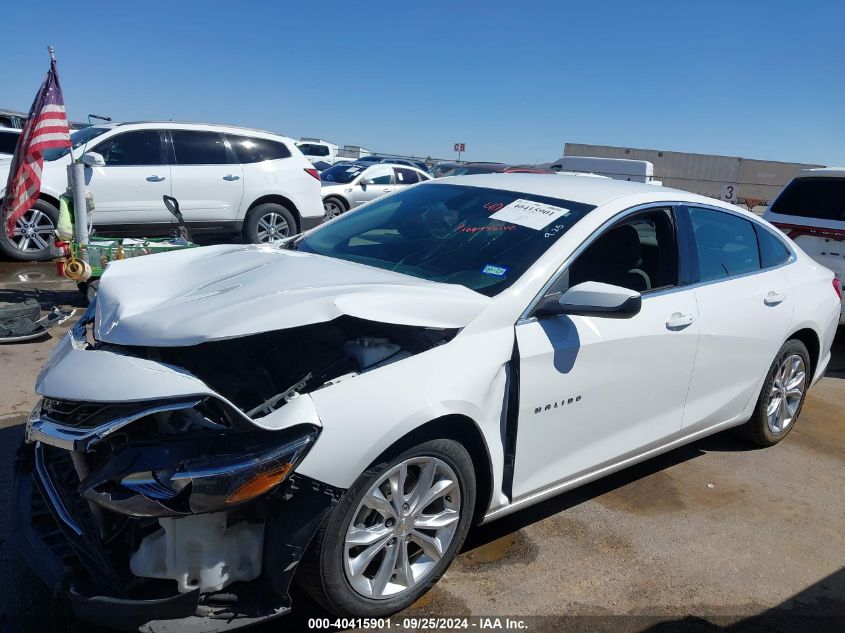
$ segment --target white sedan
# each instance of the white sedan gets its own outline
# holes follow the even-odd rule
[[[31,416],[18,468],[16,529],[35,568],[51,586],[68,588],[70,605],[81,617],[104,623],[129,611],[139,620],[272,617],[289,610],[288,585],[296,571],[299,582],[328,610],[350,616],[387,616],[410,605],[445,572],[473,523],[492,520],[709,434],[737,426],[758,446],[776,445],[795,427],[808,389],[825,373],[839,315],[841,289],[834,277],[765,221],[729,204],[675,190],[608,179],[496,174],[440,179],[389,195],[278,246],[222,245],[111,263],[103,277],[95,305],[56,350],[36,383],[42,399]],[[71,564],[47,566],[61,539],[71,542]]]
[[[339,163],[327,169],[320,174],[321,184],[321,194],[326,219],[331,219],[349,210],[414,184],[430,180],[431,176],[422,170],[405,164],[391,164],[379,163],[371,166],[366,163],[352,162],[354,163]]]

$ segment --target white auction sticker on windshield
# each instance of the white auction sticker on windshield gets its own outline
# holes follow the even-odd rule
[[[503,207],[495,213],[489,216],[490,218],[530,228],[536,230],[540,230],[559,218],[568,216],[571,212],[569,209],[524,199],[517,199]]]

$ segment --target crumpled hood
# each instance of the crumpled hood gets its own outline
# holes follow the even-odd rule
[[[151,346],[182,346],[323,322],[345,315],[386,323],[455,329],[467,325],[489,304],[490,299],[462,286],[432,282],[384,270],[332,258],[258,245],[222,245],[176,251],[109,263],[99,285],[96,310],[96,339],[113,344]]]

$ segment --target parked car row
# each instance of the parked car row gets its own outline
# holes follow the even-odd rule
[[[411,185],[430,180],[431,176],[426,171],[409,165],[388,163],[359,161],[354,163],[339,163],[321,173],[321,192],[326,219],[330,219],[361,205]]]

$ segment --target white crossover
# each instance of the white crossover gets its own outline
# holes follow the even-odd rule
[[[841,283],[845,283],[845,167],[802,170],[784,189],[765,212],[763,217],[785,233],[816,261],[830,269]],[[845,301],[843,301],[840,319],[840,324],[845,324]]]
[[[138,122],[90,126],[71,133],[72,148],[45,151],[39,201],[18,221],[12,237],[0,232],[0,252],[14,259],[47,259],[58,215],[59,198],[67,189],[67,167],[72,157],[85,163],[85,181],[94,201],[93,226],[102,236],[168,236],[173,218],[161,200],[164,195],[178,198],[184,219],[194,234],[237,235],[249,243],[272,242],[318,225],[323,220],[319,175],[292,139],[267,132],[238,127],[195,123],[161,122]],[[5,186],[9,166],[0,162],[0,187]]]
[[[283,614],[291,608],[287,587],[294,577],[325,609],[349,616],[385,616],[408,606],[436,582],[456,555],[472,523],[489,521],[704,436],[736,426],[756,445],[773,446],[795,428],[807,391],[825,372],[840,312],[839,281],[767,222],[730,204],[671,189],[607,179],[523,174],[496,174],[440,179],[396,192],[279,245],[222,245],[114,262],[105,271],[95,303],[47,362],[35,386],[42,399],[31,415],[17,467],[15,530],[36,571],[53,587],[61,587],[74,612],[97,623],[183,621],[208,629]]]

